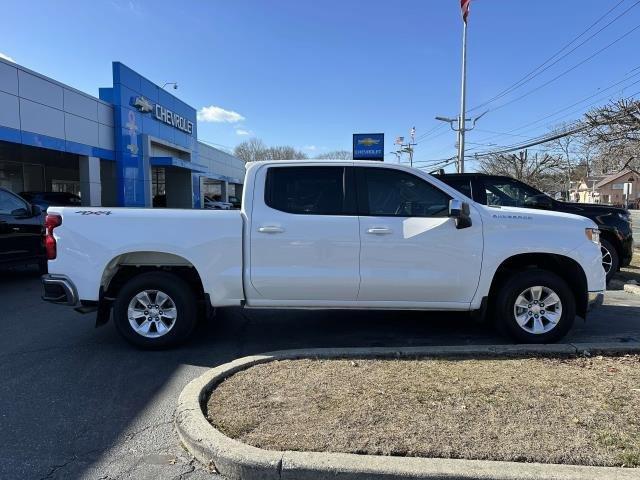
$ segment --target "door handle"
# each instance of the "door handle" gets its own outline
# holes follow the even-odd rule
[[[367,233],[371,234],[380,235],[391,234],[392,230],[388,228],[384,227],[373,227],[368,229],[367,228]]]
[[[258,231],[262,233],[280,233],[284,232],[284,229],[280,227],[276,226],[263,226],[258,228]]]

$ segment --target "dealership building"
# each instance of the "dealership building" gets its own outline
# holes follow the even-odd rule
[[[112,62],[113,86],[100,89],[97,98],[10,62],[0,59],[0,185],[17,193],[25,191],[49,191],[78,193],[84,205],[99,206],[201,208],[205,195],[219,195],[224,201],[230,196],[240,197],[245,168],[242,160],[198,140],[196,110],[120,62]]]

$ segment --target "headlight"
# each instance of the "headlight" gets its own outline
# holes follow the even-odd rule
[[[599,245],[600,243],[600,233],[599,229],[595,228],[586,228],[585,231],[586,237],[591,241]]]
[[[624,221],[631,223],[631,216],[629,212],[625,212],[627,213],[618,213],[619,218],[623,220]]]

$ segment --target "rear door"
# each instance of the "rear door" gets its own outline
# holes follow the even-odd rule
[[[359,222],[356,213],[354,180],[352,170],[342,166],[284,166],[270,165],[262,168],[256,173],[253,206],[250,218],[250,280],[253,287],[264,301],[291,301],[295,304],[319,304],[323,302],[356,301],[359,283]]]
[[[355,167],[357,178],[357,192],[360,217],[361,247],[361,279],[358,300],[388,302],[388,306],[399,306],[431,304],[434,308],[441,307],[462,308],[474,297],[480,274],[483,246],[482,226],[479,214],[472,208],[472,227],[457,230],[454,219],[448,217],[449,195],[430,182],[412,173],[386,167]]]

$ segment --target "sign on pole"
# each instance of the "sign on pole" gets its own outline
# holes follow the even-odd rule
[[[384,161],[384,133],[363,134],[357,133],[353,135],[353,160],[373,160]]]

